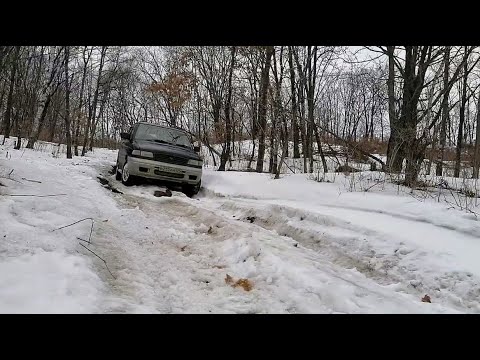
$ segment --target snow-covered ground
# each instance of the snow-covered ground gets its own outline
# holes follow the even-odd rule
[[[204,171],[203,190],[193,199],[174,191],[172,197],[157,198],[152,195],[157,185],[140,185],[126,188],[108,173],[116,158],[116,151],[96,149],[85,157],[67,159],[50,144],[43,143],[35,150],[13,150],[12,139],[0,148],[0,199],[0,313],[457,313],[480,313],[480,263],[475,259],[480,252],[479,223],[474,215],[450,208],[447,204],[428,199],[422,201],[388,184],[374,187],[367,192],[348,191],[349,177],[338,174],[335,183],[315,182],[303,174],[293,174],[274,181],[269,174]],[[97,178],[100,174],[122,193],[115,193],[104,187]],[[247,279],[252,288],[249,292],[241,286],[232,286],[240,279]],[[93,218],[93,230],[88,244],[92,221],[87,219],[70,226],[65,226],[86,218]],[[427,293],[432,303],[420,301]]]

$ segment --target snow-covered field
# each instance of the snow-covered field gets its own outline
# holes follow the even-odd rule
[[[480,182],[476,179],[472,179],[473,168],[468,164],[462,164],[459,178],[454,178],[454,161],[444,161],[443,176],[435,176],[436,168],[435,162],[429,165],[429,160],[425,159],[420,170],[419,180],[431,187],[443,187],[446,191],[437,192],[433,189],[437,196],[444,198],[444,193],[451,195],[450,190],[454,190],[462,194],[470,194],[466,198],[461,196],[450,197],[457,207],[470,209],[474,206],[480,205]],[[373,161],[379,170],[382,165],[370,159],[366,161],[358,161],[345,156],[346,148],[338,145],[329,145],[324,143],[323,147],[328,173],[324,174],[323,164],[318,154],[314,154],[313,173],[316,178],[324,180],[336,181],[336,170],[346,165],[367,174]],[[226,163],[226,171],[243,171],[256,168],[258,141],[254,144],[252,140],[234,141],[232,149],[231,160]],[[280,165],[280,174],[296,174],[304,172],[304,158],[298,158],[286,157]],[[204,145],[201,151],[204,162],[204,166],[209,169],[217,169],[221,159]],[[266,150],[263,165],[264,172],[268,172],[270,160],[270,148],[268,138],[266,144]],[[362,186],[362,178],[364,174],[348,179],[354,187]],[[387,175],[388,181],[402,180],[404,175]],[[385,154],[371,154],[386,163],[387,159]],[[375,178],[385,180],[385,175],[377,172],[373,172]],[[219,154],[222,150],[222,144],[212,145]],[[293,142],[289,142],[289,155],[293,156]],[[337,151],[337,156],[331,156],[331,150]],[[371,181],[367,181],[366,187],[372,186]],[[252,159],[252,152],[255,148],[255,154]],[[307,169],[310,166],[307,158]]]
[[[480,226],[474,214],[458,210],[432,198],[420,199],[385,182],[367,191],[352,191],[351,177],[337,174],[334,183],[312,181],[306,174],[292,174],[275,181],[269,174],[204,171],[203,190],[193,199],[174,191],[172,197],[155,198],[153,193],[157,186],[145,184],[126,188],[109,173],[116,158],[116,151],[96,149],[85,157],[67,158],[51,144],[41,143],[37,150],[13,150],[13,139],[0,148],[0,231],[0,313],[480,313],[480,277]],[[104,187],[97,178],[100,174],[122,193],[115,193]],[[421,301],[426,294],[430,297],[431,303]],[[238,283],[246,286],[234,286],[239,279],[249,279]]]

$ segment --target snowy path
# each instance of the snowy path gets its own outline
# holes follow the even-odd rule
[[[52,158],[51,154],[28,150],[24,154],[13,151],[11,159],[0,160],[0,165],[7,173],[14,169],[10,179],[0,178],[0,226],[0,312],[199,313],[426,313],[479,312],[478,269],[473,261],[466,260],[456,271],[451,252],[436,246],[435,237],[445,239],[447,231],[464,236],[461,244],[475,250],[478,242],[467,232],[473,229],[467,220],[458,226],[464,233],[439,227],[443,223],[438,216],[429,223],[403,217],[394,218],[391,214],[375,214],[350,208],[356,202],[334,203],[326,195],[320,201],[296,201],[278,192],[249,188],[245,196],[233,193],[226,187],[233,174],[205,173],[205,192],[192,200],[175,191],[171,198],[156,198],[152,196],[155,185],[143,185],[126,188],[107,174],[108,178],[123,194],[116,194],[101,186],[96,177],[107,173],[115,158],[115,152],[100,150],[86,158],[64,159]],[[235,279],[246,278],[254,285],[250,292],[226,283],[227,273]],[[431,238],[423,247],[407,239],[417,232],[421,225]],[[87,217],[95,219],[91,245],[77,238],[87,239],[90,229],[89,220],[53,232],[57,228]],[[11,197],[12,194],[67,194],[54,197]],[[102,261],[79,244],[80,242],[105,260],[112,276]],[[426,292],[432,297],[432,304],[419,301]],[[25,181],[21,178],[37,180],[42,183]],[[252,224],[246,216],[256,216]],[[245,182],[234,191],[245,189]]]

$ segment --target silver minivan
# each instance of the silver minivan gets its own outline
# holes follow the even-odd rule
[[[203,161],[199,154],[200,148],[193,145],[192,140],[188,132],[175,127],[170,127],[144,122],[138,122],[131,127],[127,133],[121,133],[122,142],[118,153],[116,165],[116,179],[121,181],[126,186],[132,185],[138,177],[159,180],[169,183],[173,183],[182,186],[182,191],[189,196],[197,194],[201,186]]]

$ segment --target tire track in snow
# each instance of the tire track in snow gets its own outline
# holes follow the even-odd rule
[[[134,220],[136,230],[147,224],[152,224],[152,231],[165,232],[165,226],[155,226],[151,223],[165,223],[179,238],[171,236],[159,241],[157,246],[140,247],[137,243],[145,240],[143,234],[133,234],[136,243],[132,252],[132,263],[142,258],[144,267],[136,269],[130,265],[128,271],[132,275],[129,280],[144,276],[149,278],[150,284],[144,284],[140,287],[150,289],[150,302],[150,309],[161,312],[209,311],[218,312],[310,312],[298,304],[299,299],[290,293],[282,294],[259,273],[265,266],[265,260],[259,252],[258,259],[253,254],[241,261],[252,260],[257,278],[258,289],[250,294],[240,294],[225,284],[223,280],[225,273],[232,273],[231,263],[222,269],[211,268],[218,265],[222,266],[222,252],[215,249],[221,249],[228,240],[237,237],[251,239],[260,237],[274,249],[279,239],[275,229],[248,223],[232,219],[231,209],[221,207],[231,200],[223,199],[209,203],[208,199],[201,197],[199,201],[174,194],[173,198],[155,198],[151,195],[138,193],[155,187],[140,187],[128,188],[118,185],[125,195],[113,194],[107,190],[108,195],[115,197],[121,206],[138,213]],[[345,268],[356,262],[358,266],[365,265],[354,256],[345,255],[336,257],[337,261],[331,263],[327,253],[319,251],[327,245],[323,244],[314,249],[326,259],[320,262],[318,255],[310,259],[322,278],[326,274],[342,283],[348,283],[359,295],[348,302],[358,310],[366,305],[364,297],[389,298],[390,302],[401,306],[401,299],[391,295],[382,287],[372,289],[370,285],[362,285],[354,271],[345,273],[338,271],[337,266]],[[303,288],[307,300],[317,304],[317,309],[324,302],[333,301],[331,295]],[[172,284],[176,288],[179,282],[188,283],[189,291],[203,306],[196,306],[171,289]],[[385,276],[379,272],[376,278],[370,274],[370,278],[376,283],[391,284],[392,276]],[[157,272],[149,265],[154,261],[167,262],[169,266],[163,266],[163,271]],[[214,290],[207,290],[205,284],[199,286],[198,277],[208,279]],[[182,278],[170,284],[164,280],[166,269],[170,271],[168,276]],[[283,247],[287,242],[293,247],[295,235],[290,240],[283,235],[281,242]],[[290,277],[296,272],[287,272],[282,276],[288,276],[290,282],[294,284],[297,279]],[[186,249],[179,258],[179,249],[186,245]],[[350,224],[350,231],[359,230]],[[220,300],[212,301],[212,294]],[[328,307],[320,312],[331,312]],[[136,302],[143,297],[137,294]],[[342,251],[332,246],[333,251]],[[201,254],[210,253],[206,258]],[[334,307],[334,311],[343,312]],[[370,272],[377,271],[371,267]],[[272,305],[272,297],[276,303]]]
[[[114,233],[108,237],[103,237],[100,251],[114,260],[108,265],[114,268],[113,272],[118,280],[112,280],[104,270],[102,278],[107,279],[114,293],[105,303],[115,303],[116,298],[125,299],[126,306],[120,309],[106,310],[120,312],[147,312],[174,313],[185,312],[246,313],[267,312],[267,308],[258,307],[258,293],[246,293],[242,290],[233,288],[226,284],[224,279],[228,269],[223,268],[217,253],[202,248],[215,246],[222,238],[205,234],[186,220],[195,218],[196,207],[186,207],[175,198],[147,198],[128,192],[132,189],[120,186],[125,195],[114,194],[106,189],[108,196],[113,196],[121,207],[124,219],[129,219],[126,225],[117,217],[102,226],[110,228]],[[114,259],[120,257],[126,251],[131,255],[122,261],[122,266]],[[276,312],[284,312],[280,309]]]
[[[356,206],[347,205],[327,204],[317,203],[316,206],[327,208],[338,209],[351,210],[359,212],[377,214],[389,216],[393,218],[401,219],[409,221],[428,224],[446,230],[453,231],[477,240],[478,236],[479,228],[463,229],[447,223],[441,223],[423,216],[411,215],[376,209],[372,209]],[[204,198],[234,199],[243,200],[256,200],[260,202],[278,202],[278,198],[260,197],[249,195],[227,195],[208,189],[203,188],[200,195]],[[468,219],[475,223],[478,223],[478,219],[474,217],[468,217]],[[288,199],[286,202],[290,202]]]

